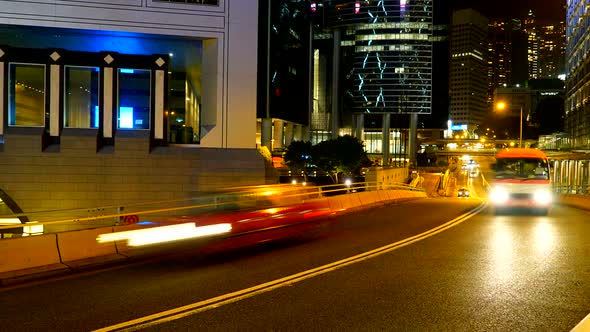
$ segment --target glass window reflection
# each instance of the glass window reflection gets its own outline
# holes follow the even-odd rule
[[[99,97],[99,77],[100,75],[98,67],[65,67],[65,103],[64,126],[71,128],[98,128],[99,124],[99,107],[98,103]]]
[[[151,81],[151,74],[150,70],[127,69],[120,68],[118,72],[119,93],[118,96],[118,114],[117,121],[119,129],[150,129],[150,103]]]
[[[42,127],[45,123],[45,65],[29,64],[9,63],[9,107],[8,122],[9,126],[21,126]]]

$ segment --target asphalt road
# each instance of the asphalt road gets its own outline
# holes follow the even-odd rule
[[[494,216],[486,210],[462,223],[416,242],[391,246],[389,251],[376,252],[374,257],[363,257],[330,267],[324,266],[421,234],[478,206],[479,199],[442,198],[422,200],[376,208],[364,212],[338,217],[327,226],[310,236],[234,250],[208,250],[195,248],[149,261],[0,290],[0,331],[90,331],[140,319],[126,325],[143,330],[167,331],[372,330],[419,331],[568,331],[590,312],[590,246],[588,242],[590,213],[566,207],[556,206],[548,217],[530,216]],[[183,306],[175,312],[165,312]]]

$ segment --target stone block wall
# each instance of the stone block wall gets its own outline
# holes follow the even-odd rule
[[[0,154],[0,187],[26,212],[72,209],[89,209],[108,206],[122,206],[145,202],[188,198],[200,193],[223,188],[265,184],[264,160],[255,149],[236,149],[206,148],[191,146],[172,146],[158,147],[150,151],[148,138],[140,135],[124,135],[116,137],[115,145],[105,150],[97,151],[96,134],[83,135],[78,132],[74,135],[63,134],[58,148],[42,151],[41,136],[36,133],[6,135]]]

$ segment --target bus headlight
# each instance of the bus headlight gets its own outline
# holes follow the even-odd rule
[[[490,196],[489,196],[492,202],[493,203],[497,204],[501,204],[507,202],[509,198],[509,193],[505,190],[501,188],[495,188],[491,191]]]
[[[535,203],[542,205],[546,205],[552,202],[552,195],[550,191],[546,190],[538,190],[534,192],[533,197]]]

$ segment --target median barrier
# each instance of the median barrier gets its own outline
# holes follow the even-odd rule
[[[331,196],[326,198],[330,208],[331,209],[335,211],[344,209],[344,207],[342,203],[342,198],[339,196]]]
[[[377,192],[379,196],[379,201],[382,202],[386,202],[390,200],[388,192],[388,190],[379,190],[381,191],[377,191]]]
[[[67,269],[67,267],[61,263],[59,252],[57,247],[56,234],[49,234],[26,237],[4,239],[0,241],[0,280],[2,284],[8,283],[13,279],[32,278],[37,276],[53,274]]]
[[[390,200],[395,200],[399,199],[400,195],[398,191],[399,190],[387,190],[387,194]]]
[[[572,206],[581,209],[586,210],[590,210],[590,195],[568,194],[560,194],[558,197],[558,203],[565,205]]]
[[[63,263],[74,269],[102,263],[120,260],[126,257],[118,255],[114,241],[113,242],[101,243],[97,242],[97,239],[100,234],[113,233],[113,227],[103,227],[101,228],[91,229],[76,231],[57,233],[57,241],[61,257]]]
[[[345,199],[343,201],[347,209],[353,209],[358,207],[362,205],[360,198],[358,193],[352,193],[354,194],[349,194],[343,195]]]
[[[100,228],[9,239],[3,239],[0,243],[0,273],[0,282],[4,284],[11,280],[23,280],[60,273],[85,266],[125,259],[129,257],[149,253],[149,250],[139,250],[128,247],[126,241],[113,241],[102,244],[97,242],[98,235],[161,226],[160,222],[148,225],[136,224]],[[393,189],[388,190],[350,193],[332,196],[320,199],[303,200],[307,203],[311,203],[316,212],[310,213],[324,213],[326,209],[333,211],[359,209],[377,204],[405,199],[427,197],[426,192]],[[273,227],[283,223],[292,224],[295,220],[283,220],[279,219],[273,221]],[[313,198],[313,190],[309,191]]]

